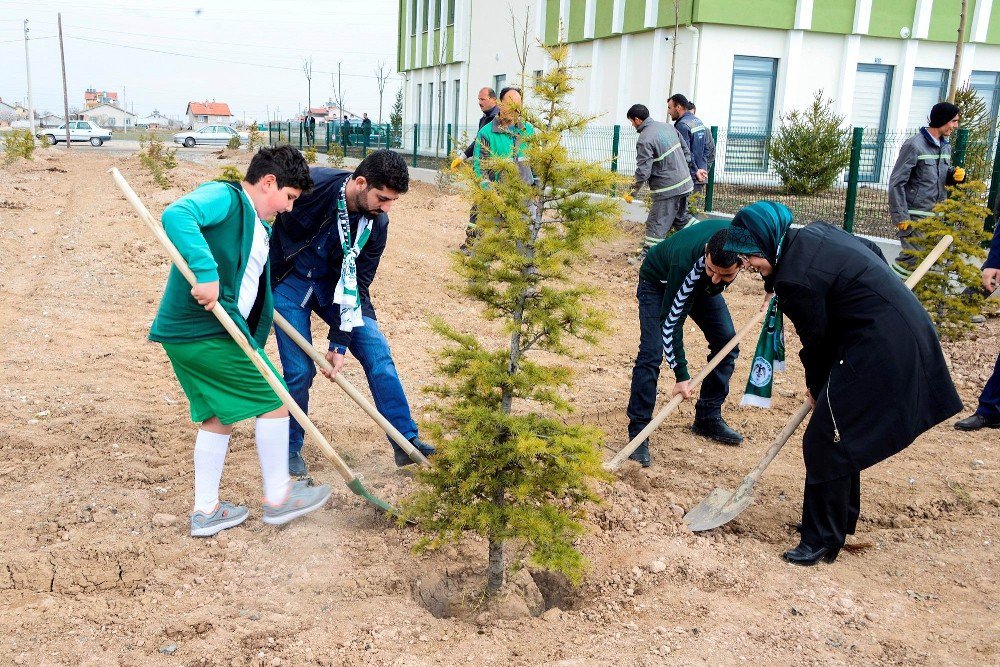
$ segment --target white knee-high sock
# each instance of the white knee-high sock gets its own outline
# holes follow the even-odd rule
[[[219,502],[219,488],[230,436],[199,429],[196,440],[194,452],[195,491],[194,510],[203,512],[207,514],[211,513]]]
[[[290,485],[288,459],[289,417],[282,418],[256,419],[255,425],[256,445],[262,472],[265,502],[276,505],[282,503],[286,498]]]

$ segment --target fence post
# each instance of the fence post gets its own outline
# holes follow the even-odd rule
[[[855,213],[860,166],[860,156],[864,129],[856,126],[853,130],[848,178],[848,186],[845,207],[843,229],[852,234],[855,220]]]
[[[363,134],[362,156],[363,160],[367,155],[368,146],[370,137],[371,136],[367,134]]]
[[[613,127],[611,167],[612,173],[617,173],[618,169],[618,162],[620,143],[620,134],[621,126],[617,124]]]
[[[303,147],[303,123],[299,122],[299,149],[301,150]]]
[[[706,185],[704,206],[707,213],[713,211],[714,195],[715,165],[715,159],[710,166]],[[718,126],[710,126],[710,133],[713,141],[713,145],[718,146]]]
[[[291,130],[291,121],[289,121],[288,124],[288,136],[287,140],[289,145],[292,145],[293,138]]]
[[[268,124],[268,136],[269,134],[268,144],[269,146],[273,146],[273,141],[271,129],[272,129],[271,122],[269,119]]]
[[[959,128],[952,157],[952,162],[953,166],[964,167],[968,143],[969,128]]]
[[[448,122],[447,127],[447,154],[450,159],[452,149],[452,124]]]
[[[419,132],[419,126],[414,123],[413,142],[412,167],[417,167],[417,151]]]
[[[992,233],[995,229],[997,221],[994,212],[997,207],[997,197],[1000,196],[1000,141],[998,141],[996,152],[994,158],[990,185],[987,203],[990,209],[990,214],[987,216],[984,227],[985,231]],[[990,242],[986,241],[984,246],[988,247]]]
[[[330,123],[328,118],[324,125],[325,129],[325,144],[327,155],[330,151]]]

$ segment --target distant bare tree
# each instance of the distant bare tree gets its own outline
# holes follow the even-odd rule
[[[307,94],[307,115],[311,115],[311,83],[313,67],[313,59],[311,55],[308,59],[303,59],[303,70],[307,80],[308,89]]]
[[[947,101],[954,103],[960,75],[961,69],[967,13],[967,0],[961,0],[960,18],[959,23],[955,55],[953,68],[950,81]]]
[[[521,68],[521,73],[519,85],[522,91],[522,102],[525,98],[527,93],[526,78],[528,52],[530,47],[529,41],[530,7],[525,8],[525,16],[523,24],[520,24],[516,17],[512,6],[508,5],[516,55]]]
[[[386,62],[383,60],[379,62],[375,72],[379,93],[379,106],[378,123],[381,127],[382,122],[383,100],[384,91],[389,73],[389,69]]]
[[[340,116],[346,115],[347,112],[345,106],[345,91],[342,86],[342,79],[341,75],[342,61],[339,61],[337,65],[337,71],[336,75],[331,74],[334,90],[334,99],[339,109]]]

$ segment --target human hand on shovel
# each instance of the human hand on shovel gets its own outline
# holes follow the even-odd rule
[[[198,283],[192,288],[190,292],[193,298],[208,311],[212,311],[219,298],[219,281],[211,281],[213,282]]]
[[[320,372],[331,381],[334,381],[334,379],[340,371],[345,361],[345,354],[334,349],[327,352],[326,359],[333,368],[328,369],[323,366],[319,367]]]
[[[680,382],[676,382],[672,391],[672,396],[681,396],[685,399],[689,399],[693,394],[693,390],[690,386],[690,380]]]

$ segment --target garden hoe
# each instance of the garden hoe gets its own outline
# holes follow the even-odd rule
[[[428,460],[372,405],[365,398],[343,375],[338,373],[334,378],[334,382],[346,392],[386,433],[391,439],[407,453],[412,460],[422,465],[429,465]],[[288,321],[275,310],[274,317],[275,324],[312,358],[315,363],[325,370],[332,371],[332,366],[323,355],[298,332]]]
[[[680,395],[676,395],[660,411],[641,432],[637,435],[605,465],[606,469],[614,471],[618,469],[629,456],[677,407],[685,399]],[[688,384],[692,391],[698,387],[702,382],[721,362],[746,334],[757,327],[764,319],[767,309],[765,305],[708,363]]]
[[[330,459],[350,490],[373,505],[394,515],[399,514],[391,505],[370,493],[365,487],[360,476],[353,473],[290,395],[285,387],[264,360],[255,351],[221,304],[217,303],[211,311],[251,361],[282,401],[291,414],[318,444],[326,457]],[[117,185],[142,219],[161,243],[176,266],[192,286],[196,284],[196,278],[159,223],[149,212],[117,168],[112,168],[111,173]]]
[[[810,411],[810,405],[807,400],[792,416],[772,443],[759,462],[734,491],[719,488],[715,489],[703,500],[682,518],[694,532],[714,529],[727,523],[737,516],[752,504],[754,497],[752,491],[754,486],[765,470]],[[907,288],[912,289],[953,242],[953,236],[945,235],[906,281]]]

